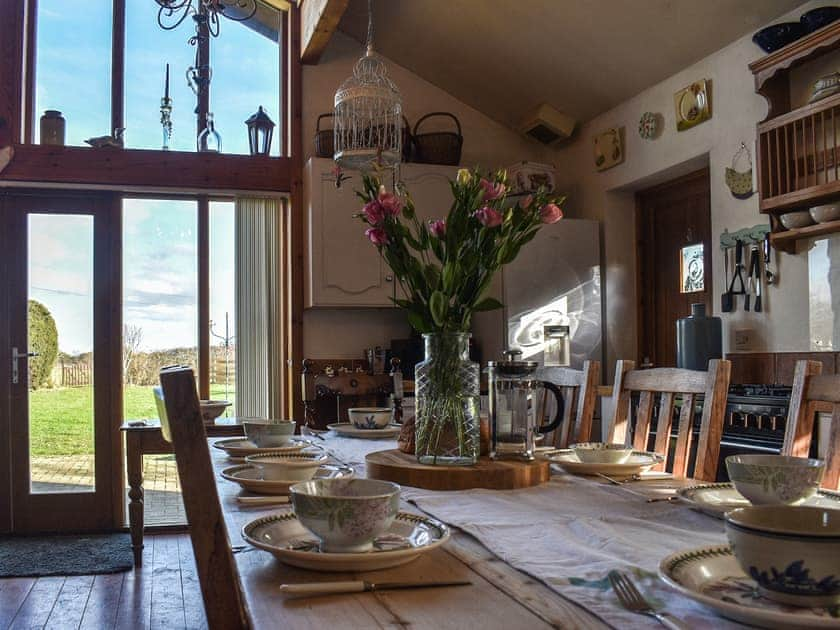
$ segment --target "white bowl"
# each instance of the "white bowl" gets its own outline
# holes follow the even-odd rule
[[[263,474],[263,479],[269,481],[283,481],[296,482],[311,479],[318,469],[328,458],[326,453],[314,453],[301,452],[292,454],[275,454],[269,453],[247,456],[244,461],[261,469]]]
[[[391,408],[383,407],[379,408],[373,407],[365,407],[361,408],[352,408],[348,409],[348,413],[350,421],[357,429],[381,429],[386,427],[390,423],[392,416],[392,412]]]
[[[754,505],[795,504],[808,499],[816,493],[824,474],[825,464],[822,460],[776,455],[747,454],[729,456],[724,460],[730,480],[738,491]]]
[[[586,442],[574,444],[570,447],[581,462],[586,463],[622,464],[628,460],[633,451],[632,447],[628,447],[623,444],[616,444],[597,442]]]
[[[232,405],[231,401],[222,400],[200,400],[200,409],[202,417],[205,423],[211,423],[224,412],[226,408]]]
[[[840,219],[840,203],[833,203],[812,207],[809,211],[811,218],[817,223],[824,223]]]
[[[290,486],[290,497],[297,519],[321,541],[321,550],[325,552],[344,553],[364,552],[372,549],[374,539],[388,529],[398,513],[399,506],[400,486],[391,482],[368,479],[317,479]]]
[[[725,515],[725,529],[734,554],[742,568],[758,585],[759,590],[770,599],[795,606],[822,607],[840,603],[840,510],[799,506],[777,506],[753,506],[732,510]]]
[[[289,444],[294,433],[296,424],[293,420],[288,420],[253,418],[239,419],[243,427],[247,439],[259,448],[267,448],[280,447]]]
[[[813,224],[814,222],[808,210],[803,211],[796,211],[783,214],[780,217],[781,222],[785,228],[790,229],[802,228]]]

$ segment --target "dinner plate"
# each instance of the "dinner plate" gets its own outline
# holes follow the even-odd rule
[[[685,487],[677,490],[676,494],[682,500],[698,510],[712,516],[723,519],[726,511],[751,505],[750,501],[741,495],[731,483],[716,483]],[[817,494],[798,505],[840,509],[840,493],[820,489]]]
[[[388,531],[375,539],[373,551],[357,553],[325,553],[320,551],[317,538],[301,524],[293,512],[285,512],[257,519],[243,527],[242,536],[249,544],[272,553],[281,562],[296,567],[319,571],[351,572],[380,570],[405,564],[443,544],[450,536],[449,528],[441,522],[429,517],[402,512],[398,513]]]
[[[261,494],[276,495],[287,495],[290,486],[300,481],[265,480],[262,476],[262,471],[256,466],[246,464],[225,468],[220,475],[225,479],[237,483],[245,490]],[[322,478],[326,479],[339,478],[348,478],[354,476],[354,471],[351,467],[342,465],[324,464],[317,469],[313,478]]]
[[[686,597],[711,608],[721,615],[747,624],[772,628],[838,628],[838,621],[827,608],[800,608],[779,603],[761,596],[757,590],[757,584],[744,573],[729,546],[713,546],[678,552],[663,559],[659,567],[659,575],[663,581]]]
[[[633,452],[625,463],[587,463],[581,462],[571,449],[566,449],[544,455],[549,461],[559,466],[565,471],[572,474],[589,475],[606,475],[612,477],[625,477],[638,475],[649,470],[654,466],[662,461],[662,457],[656,453],[646,452]]]
[[[216,441],[212,444],[216,448],[225,451],[230,458],[243,458],[250,455],[269,453],[275,454],[286,453],[293,453],[298,452],[308,447],[317,447],[318,445],[311,441],[304,438],[295,437],[289,445],[281,447],[258,447],[247,439],[243,438],[230,438]]]
[[[399,436],[402,427],[391,425],[381,429],[359,429],[350,423],[335,423],[327,425],[332,431],[341,436],[368,439],[385,439]]]

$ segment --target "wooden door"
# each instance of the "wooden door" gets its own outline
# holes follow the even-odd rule
[[[52,196],[16,194],[2,196],[4,290],[0,318],[7,323],[5,351],[10,353],[2,359],[9,367],[3,371],[3,399],[9,400],[0,429],[0,442],[8,445],[9,466],[0,472],[0,484],[7,488],[11,518],[0,526],[13,532],[107,530],[115,525],[122,495],[122,469],[120,465],[121,372],[120,289],[121,268],[119,262],[120,216],[109,195],[95,196],[72,195]]]
[[[639,360],[642,367],[671,367],[676,365],[676,321],[690,314],[692,303],[704,303],[709,314],[712,310],[710,190],[709,170],[705,169],[648,190],[637,193],[637,223],[640,303],[639,314]]]

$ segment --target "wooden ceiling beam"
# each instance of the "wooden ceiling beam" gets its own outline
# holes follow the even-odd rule
[[[305,64],[317,64],[319,60],[347,8],[349,0],[303,0],[300,10],[301,22],[301,62]]]
[[[92,148],[17,144],[10,155],[11,159],[0,175],[0,186],[31,184],[51,184],[78,185],[119,190],[151,189],[181,191],[207,191],[283,193],[291,190],[292,170],[290,158],[262,157],[247,155],[235,155],[109,148],[96,149]]]

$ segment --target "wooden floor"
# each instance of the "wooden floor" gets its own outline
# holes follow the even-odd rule
[[[146,535],[143,567],[138,570],[110,575],[30,578],[0,578],[0,629],[28,629],[32,628],[105,630],[110,628],[127,629],[187,628],[196,629],[207,627],[190,540],[186,534]]]

